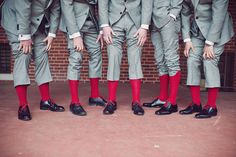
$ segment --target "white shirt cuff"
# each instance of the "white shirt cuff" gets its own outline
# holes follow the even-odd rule
[[[72,39],[78,37],[82,36],[81,35],[80,32],[76,32],[76,33],[71,34],[73,35],[69,35],[69,38]]]
[[[169,16],[173,18],[175,20],[176,20],[176,16],[173,14],[169,14]]]
[[[102,29],[99,33],[100,34],[102,35],[103,33]]]
[[[49,33],[48,36],[55,38],[56,38],[56,34],[52,33]]]
[[[191,39],[189,38],[185,38],[187,39],[184,39],[185,44],[187,42],[191,42]]]
[[[19,34],[18,39],[19,40],[30,40],[31,38],[31,34],[24,34],[26,35]]]
[[[141,28],[148,30],[149,29],[149,25],[145,24],[143,24],[142,23]]]
[[[104,27],[108,27],[110,25],[108,24],[102,24],[101,27],[103,28]]]
[[[214,43],[210,41],[206,40],[205,42],[207,45],[214,46]]]

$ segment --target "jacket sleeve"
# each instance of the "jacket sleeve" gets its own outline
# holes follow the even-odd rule
[[[76,21],[74,10],[73,4],[73,0],[61,0],[61,8],[63,16],[64,21],[69,33],[69,35],[71,35],[79,32],[80,30],[78,28]]]
[[[50,8],[50,26],[49,33],[57,34],[56,33],[59,25],[60,19],[60,0],[53,0],[53,2]]]
[[[182,7],[183,0],[171,0],[171,7],[170,14],[174,15],[176,18],[179,17]]]
[[[13,5],[15,5],[16,11],[16,17],[19,30],[18,29],[19,34],[24,35],[26,35],[31,34],[31,30],[30,26],[31,20],[31,8],[32,0],[15,0]]]
[[[212,20],[211,25],[208,32],[206,39],[207,40],[212,42],[215,43],[219,42],[221,37],[221,31],[223,27],[226,14],[227,14],[228,4],[228,0],[213,0],[212,3]]]
[[[185,1],[183,1],[183,3],[181,13],[182,33],[182,38],[185,39],[191,38],[190,35],[190,20],[192,12],[191,9],[190,4],[189,4]]]
[[[141,16],[141,24],[148,25],[150,25],[151,21],[152,12],[153,8],[153,0],[141,0],[142,5]]]
[[[108,15],[108,6],[109,0],[98,0],[98,6],[99,20],[101,25],[105,24],[109,24]]]

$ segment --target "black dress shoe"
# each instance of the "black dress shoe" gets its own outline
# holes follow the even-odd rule
[[[132,103],[132,109],[134,114],[137,115],[144,115],[144,111],[142,107],[139,103]]]
[[[188,107],[184,109],[179,111],[179,114],[185,115],[194,113],[199,112],[203,111],[202,110],[202,108],[201,104],[199,105],[192,103],[192,104],[188,106]]]
[[[199,113],[195,115],[195,118],[199,119],[204,118],[211,118],[212,116],[216,116],[218,111],[217,112],[217,108],[210,107],[206,109],[204,109]]]
[[[158,99],[155,99],[151,102],[147,103],[143,103],[144,108],[145,107],[149,107],[153,108],[158,107],[162,107],[165,103],[166,102],[159,100],[161,99],[156,98]]]
[[[114,102],[109,101],[106,105],[106,106],[103,111],[103,114],[107,115],[111,114],[115,113],[114,112],[117,108],[117,104],[118,103]]]
[[[48,101],[41,101],[40,104],[40,109],[43,110],[48,110],[56,112],[61,112],[65,111],[64,107],[62,106],[60,106],[56,104],[51,100],[46,100]]]
[[[80,104],[78,104],[72,103],[74,104],[70,104],[70,111],[74,114],[80,116],[86,116],[87,114],[87,113]]]
[[[101,97],[93,98],[90,97],[89,100],[89,105],[92,106],[105,106],[107,102],[104,98]]]
[[[18,110],[18,118],[19,120],[28,121],[32,119],[28,105],[24,106],[20,106]]]
[[[167,106],[165,106],[165,105],[160,108],[160,109],[155,112],[156,115],[167,115],[178,111],[178,107],[176,103],[176,105],[174,105],[169,102],[167,102]]]

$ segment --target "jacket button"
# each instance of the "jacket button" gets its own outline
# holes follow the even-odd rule
[[[37,22],[38,21],[41,19],[37,18]]]
[[[122,14],[122,12],[119,13]]]
[[[124,0],[125,3],[127,0]]]
[[[200,17],[196,16],[196,20],[197,19]]]

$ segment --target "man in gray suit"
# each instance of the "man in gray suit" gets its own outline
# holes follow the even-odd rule
[[[144,103],[143,105],[146,107],[162,107],[154,113],[158,115],[163,115],[170,114],[173,112],[177,112],[178,108],[177,107],[176,100],[180,78],[180,71],[178,50],[179,48],[179,39],[178,34],[180,30],[180,12],[182,8],[182,0],[154,0],[152,19],[152,26],[151,37],[155,50],[155,58],[159,69],[160,81],[160,94],[155,100],[150,103]],[[170,93],[168,96],[168,87],[170,85]]]
[[[78,87],[80,76],[80,72],[82,65],[82,51],[85,45],[90,57],[89,62],[89,75],[91,86],[91,95],[89,99],[89,105],[96,105],[105,106],[106,101],[100,96],[99,92],[98,83],[102,73],[102,58],[101,49],[103,42],[102,34],[99,34],[99,26],[95,11],[95,7],[97,7],[97,0],[61,0],[62,14],[62,18],[60,28],[62,31],[67,33],[69,55],[68,76],[69,83],[71,95],[71,100],[70,109],[73,114],[77,115],[82,116],[86,115],[86,112],[81,105],[78,95]],[[99,40],[101,40],[101,45],[99,41]]]
[[[234,35],[232,21],[231,17],[227,11],[229,0],[184,0],[183,4],[182,17],[182,34],[185,44],[185,48],[184,53],[186,57],[188,57],[187,63],[188,69],[187,84],[190,88],[192,99],[191,104],[185,109],[180,111],[180,114],[191,114],[197,112],[201,112],[195,115],[196,118],[209,118],[217,115],[217,111],[216,102],[218,90],[220,86],[220,76],[218,67],[218,63],[220,59],[220,55],[224,52],[224,46],[232,37]],[[206,81],[205,82],[205,86],[208,90],[208,100],[205,106],[202,111],[200,96],[200,68],[202,62]]]
[[[109,97],[109,101],[105,108],[103,112],[105,114],[112,114],[116,109],[116,92],[120,75],[120,67],[122,56],[122,52],[124,41],[126,39],[127,47],[128,58],[129,68],[129,77],[132,88],[132,109],[135,115],[143,115],[144,111],[140,104],[140,92],[141,80],[143,77],[141,63],[141,55],[142,47],[146,40],[148,28],[150,23],[152,10],[152,0],[99,0],[99,17],[101,25],[103,29],[104,37],[105,42],[107,43],[108,59],[109,60],[107,77],[108,81]]]
[[[30,83],[30,79],[28,75],[28,70],[31,59],[33,58],[35,62],[35,78],[39,88],[41,96],[40,109],[44,110],[48,110],[60,112],[64,111],[64,108],[55,104],[51,99],[49,92],[49,83],[52,79],[49,67],[48,56],[48,52],[50,49],[52,44],[53,38],[55,38],[59,22],[60,14],[60,4],[58,0],[43,0],[39,1],[25,0],[18,1],[14,0],[6,0],[1,8],[2,16],[1,24],[3,28],[4,28],[13,51],[13,55],[15,60],[13,72],[14,84],[19,100],[19,104],[18,119],[27,121],[31,119],[30,110],[29,112],[27,97],[27,87]]]

